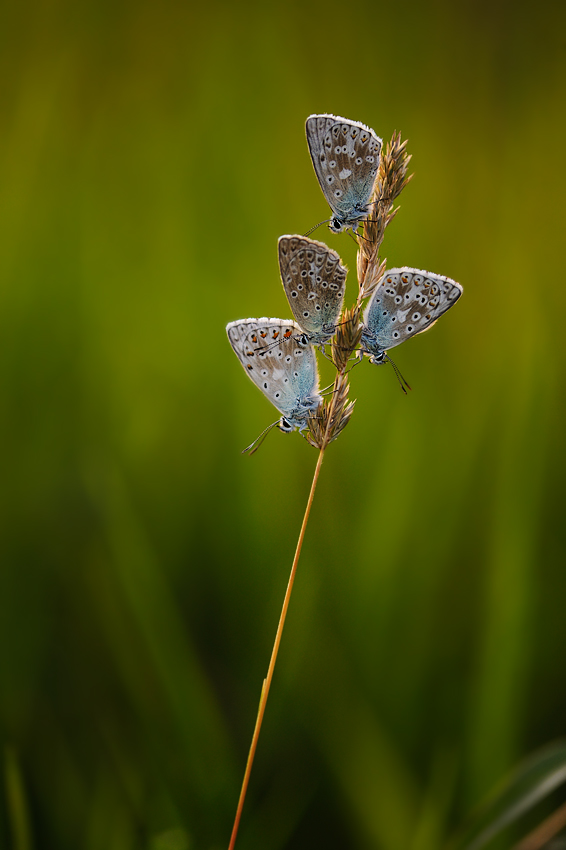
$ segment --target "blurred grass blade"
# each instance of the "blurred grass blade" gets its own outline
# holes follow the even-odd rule
[[[512,850],[538,850],[546,846],[548,842],[562,830],[566,824],[566,802],[556,810],[515,846]]]
[[[470,828],[449,846],[454,850],[480,850],[506,827],[513,823],[566,781],[566,741],[560,740],[536,752],[522,764],[501,791],[488,805]]]
[[[6,747],[5,754],[5,774],[6,806],[11,833],[13,850],[32,850],[32,835],[23,779],[16,753],[12,747]]]

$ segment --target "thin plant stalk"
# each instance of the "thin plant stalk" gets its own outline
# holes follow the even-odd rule
[[[566,803],[561,806],[530,833],[514,846],[513,850],[541,850],[566,824]]]
[[[363,223],[363,237],[360,241],[357,260],[358,298],[353,308],[344,310],[332,343],[332,359],[337,371],[330,399],[322,403],[317,411],[309,417],[306,440],[320,450],[302,523],[266,677],[263,682],[258,710],[228,850],[234,850],[237,835],[267,701],[305,533],[326,447],[337,438],[351,418],[355,402],[348,400],[349,384],[347,374],[350,358],[359,345],[362,329],[360,322],[361,305],[377,286],[385,270],[385,262],[378,257],[385,229],[397,213],[392,204],[411,178],[406,172],[410,157],[406,152],[406,142],[402,142],[399,134],[395,133],[382,156],[371,203],[376,205],[376,211]]]
[[[326,406],[326,415],[314,414],[309,423],[310,432],[307,438],[311,444],[316,444],[319,449],[319,454],[299,535],[273,647],[266,677],[263,682],[257,716],[249,751],[237,808],[228,850],[234,850],[236,840],[254,759],[283,631],[304,538],[326,447],[332,441],[349,419],[354,405],[347,402],[347,381],[344,385],[347,362],[345,359],[337,375],[334,392]],[[346,420],[341,424],[342,419]]]
[[[306,529],[324,455],[324,446],[320,450],[301,527],[277,630],[266,677],[263,682],[257,716],[247,761],[232,832],[228,850],[234,850],[236,839],[253,763],[275,666],[298,564]]]

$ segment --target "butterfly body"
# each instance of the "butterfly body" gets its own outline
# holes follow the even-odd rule
[[[451,307],[462,294],[462,287],[450,278],[407,267],[387,270],[370,300],[365,312],[361,340],[362,352],[368,355],[371,363],[378,365],[385,362],[387,350],[432,327],[439,317]]]
[[[361,222],[366,219],[370,210],[369,202],[378,171],[382,142],[372,129],[361,123],[329,114],[310,115],[306,122],[306,135],[314,169],[324,195],[333,213],[328,227],[336,234],[351,228],[354,233]]]
[[[249,377],[282,414],[278,427],[286,433],[307,428],[309,416],[316,411],[322,400],[319,390],[319,383],[315,352],[313,347],[295,322],[265,317],[256,319],[251,318],[232,322],[227,325],[227,334],[233,349]]]
[[[343,305],[347,270],[341,263],[339,255],[323,243],[302,236],[281,236],[278,243],[279,262],[282,282],[295,320],[305,334],[311,344],[322,346],[333,336]]]

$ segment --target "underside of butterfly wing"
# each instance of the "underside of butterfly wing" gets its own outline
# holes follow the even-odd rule
[[[446,277],[415,269],[403,267],[387,271],[371,299],[364,315],[364,327],[362,335],[362,344],[367,351],[374,354],[400,344],[411,337],[429,329],[443,313],[447,311],[458,299],[463,291],[461,285]]]
[[[227,327],[228,338],[245,371],[251,379],[274,405],[293,428],[305,429],[310,412],[316,410],[322,400],[319,393],[317,364],[314,349],[305,339],[300,327],[294,322],[271,318],[241,320],[230,323]]]
[[[296,321],[308,336],[311,343],[319,345],[328,341],[334,333],[343,304],[345,292],[346,269],[341,263],[339,255],[322,243],[305,237],[295,236],[281,236],[278,244],[279,260],[282,282],[292,311]]]
[[[367,217],[369,210],[368,204],[378,171],[382,141],[372,129],[361,123],[328,114],[310,115],[306,123],[306,135],[314,169],[324,195],[334,214],[330,227],[336,232],[351,227],[355,230],[358,224]]]

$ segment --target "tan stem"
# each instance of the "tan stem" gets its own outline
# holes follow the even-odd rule
[[[318,479],[324,455],[324,449],[320,449],[319,455],[303,519],[281,613],[269,664],[267,675],[263,682],[256,722],[250,747],[232,832],[228,850],[234,849],[240,821],[260,732],[281,639],[302,546]]]
[[[523,839],[519,843],[514,846],[513,850],[539,850],[545,846],[550,839],[556,835],[566,824],[566,802]]]

